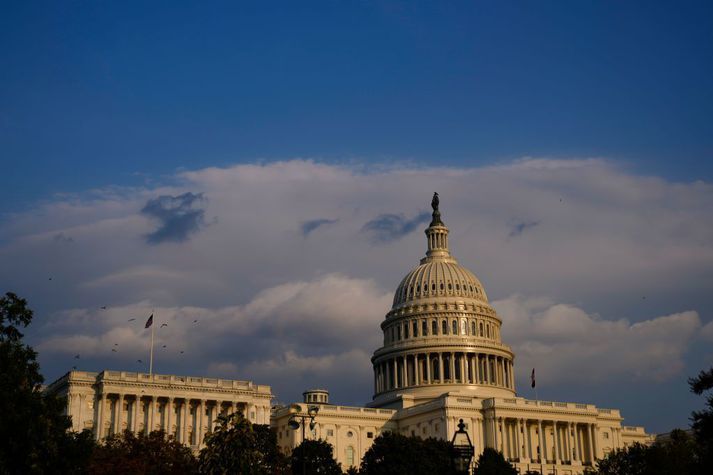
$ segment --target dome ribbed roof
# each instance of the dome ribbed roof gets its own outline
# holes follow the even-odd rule
[[[397,307],[404,303],[415,300],[438,297],[448,297],[468,299],[475,299],[487,303],[487,296],[480,282],[474,274],[467,269],[459,265],[453,258],[447,260],[435,259],[421,264],[410,271],[402,280],[395,293],[393,307]]]
[[[475,299],[484,303],[488,302],[486,293],[477,277],[467,269],[459,265],[457,261],[451,256],[448,246],[448,235],[449,231],[441,219],[438,207],[439,201],[437,192],[432,202],[433,212],[433,218],[429,226],[425,231],[427,237],[428,249],[425,258],[421,259],[420,265],[411,270],[402,280],[396,291],[393,302],[393,308],[421,299],[442,298]]]

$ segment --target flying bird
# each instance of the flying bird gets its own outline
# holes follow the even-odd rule
[[[114,348],[113,347],[111,351],[113,352],[117,352],[118,351]]]
[[[169,325],[166,323],[162,323],[164,324],[161,324],[160,328],[166,327]]]
[[[129,322],[137,320],[135,319],[137,318],[132,318],[127,321]]]
[[[168,346],[164,345],[161,347],[165,348]]]
[[[194,324],[199,322],[197,321],[199,320],[194,320],[193,322]]]
[[[101,306],[100,309],[106,310],[108,308],[105,306]]]
[[[180,350],[180,354],[183,354],[184,353],[183,349],[181,352]]]
[[[142,363],[142,360],[138,359],[140,360],[137,360],[138,363]]]
[[[47,279],[51,281],[52,279],[52,277],[50,277]]]
[[[75,359],[79,359],[80,357],[80,355],[78,354],[74,356]]]

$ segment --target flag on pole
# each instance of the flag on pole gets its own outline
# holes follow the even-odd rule
[[[153,313],[152,313],[146,322],[145,327],[145,329],[147,329],[152,326],[153,322]]]
[[[533,367],[531,375],[531,387],[534,388],[536,387],[535,373],[535,369]]]

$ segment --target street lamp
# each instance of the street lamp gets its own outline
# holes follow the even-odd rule
[[[308,406],[308,415],[298,414],[293,414],[288,421],[288,427],[293,430],[296,430],[302,427],[302,439],[301,444],[303,444],[305,440],[305,428],[306,420],[309,419],[309,423],[310,431],[313,431],[316,425],[315,418],[319,410],[319,406]],[[305,448],[303,445],[302,452],[302,474],[306,475],[306,459]],[[298,405],[294,405],[290,408],[302,412],[302,407]]]
[[[465,424],[461,418],[458,425],[458,429],[453,436],[452,443],[454,450],[454,462],[456,469],[459,473],[466,474],[469,472],[470,464],[474,454],[474,447],[472,444],[468,434],[465,430]]]
[[[316,425],[315,418],[319,410],[319,406],[308,406],[308,415],[297,414],[293,414],[288,421],[288,427],[293,430],[298,430],[301,426],[302,430],[302,441],[306,440],[305,439],[305,428],[306,420],[309,419],[309,427],[312,432]],[[302,406],[296,405],[292,407],[300,411]]]

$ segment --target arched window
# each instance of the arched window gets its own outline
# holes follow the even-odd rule
[[[436,290],[436,286],[435,282],[431,284],[431,290],[434,291]]]
[[[440,378],[439,367],[439,363],[438,359],[433,359],[431,360],[432,372],[431,370],[432,376],[432,380],[437,382]]]
[[[448,286],[448,290],[451,291],[452,289],[452,285],[449,281]]]
[[[490,338],[490,325],[487,325],[486,329],[487,333],[487,338]]]
[[[474,336],[478,335],[477,334],[476,322],[474,321],[472,321],[471,324],[471,334]]]
[[[407,321],[404,325],[404,338],[407,339],[409,338],[409,325]]]
[[[437,335],[438,333],[438,328],[437,323],[434,319],[432,322],[432,330],[431,334],[433,335]]]
[[[446,320],[443,320],[442,323],[442,333],[443,335],[447,335],[448,333],[448,325]]]
[[[455,284],[456,290],[460,290],[460,287],[458,283]]]
[[[428,321],[424,320],[422,322],[422,336],[426,336],[428,333],[428,327],[427,322]]]
[[[402,334],[401,325],[398,325],[397,328],[397,339],[400,340],[401,340]]]
[[[413,333],[413,337],[418,337],[418,323],[419,322],[415,321],[412,323]]]
[[[452,323],[452,334],[454,335],[458,335],[458,324],[456,320],[453,320]]]
[[[484,335],[483,324],[481,321],[479,324],[479,331],[481,338]]]
[[[442,281],[440,284],[440,290],[444,290],[444,285]]]
[[[467,335],[467,323],[465,319],[461,319],[461,335]]]
[[[354,449],[351,445],[346,448],[346,462],[349,467],[353,466],[354,464]]]

